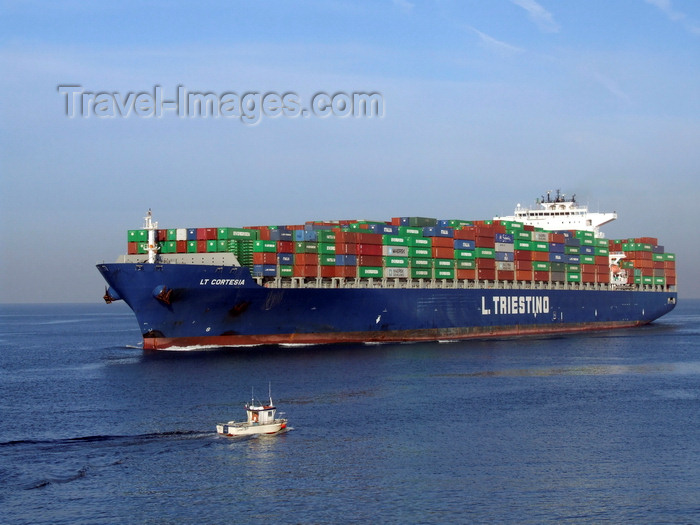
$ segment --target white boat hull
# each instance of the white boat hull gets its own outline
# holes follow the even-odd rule
[[[217,424],[216,428],[218,434],[230,437],[247,436],[264,434],[269,435],[281,433],[288,430],[286,419],[280,419],[267,423],[261,424],[257,423],[237,422],[233,421],[223,424]]]

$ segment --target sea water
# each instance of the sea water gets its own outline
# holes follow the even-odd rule
[[[123,304],[0,306],[0,521],[7,524],[222,523],[700,523],[700,301],[682,300],[673,312],[647,327],[576,335],[442,343],[292,347],[190,352],[143,352],[139,347],[140,337],[134,317]],[[266,401],[268,391],[293,430],[280,436],[231,439],[216,435],[215,423],[245,418],[243,406],[252,396]]]

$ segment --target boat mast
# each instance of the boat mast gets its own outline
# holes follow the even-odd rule
[[[156,230],[158,226],[158,223],[152,221],[152,214],[151,209],[149,209],[146,217],[144,217],[144,227],[148,232],[148,245],[147,249],[148,257],[148,263],[152,264],[156,262],[158,248],[156,244]]]

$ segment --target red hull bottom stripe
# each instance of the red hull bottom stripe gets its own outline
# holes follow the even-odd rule
[[[551,325],[522,325],[498,327],[483,327],[369,332],[346,332],[234,335],[182,337],[169,338],[167,337],[143,338],[143,346],[144,350],[157,350],[173,348],[220,347],[243,347],[263,345],[306,345],[356,343],[391,343],[437,341],[451,341],[482,338],[567,333],[626,328],[648,324],[642,321],[618,321],[618,322],[561,324]]]

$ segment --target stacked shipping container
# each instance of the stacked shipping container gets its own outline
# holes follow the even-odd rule
[[[676,285],[675,256],[664,251],[655,238],[646,237],[611,241],[595,237],[590,231],[544,231],[518,222],[443,220],[420,217],[393,218],[390,222],[355,221],[308,222],[304,225],[173,229],[157,231],[157,240],[161,254],[233,252],[242,265],[249,267],[255,277],[432,279],[580,283],[609,283],[611,273],[609,252],[624,252],[626,257],[620,265],[630,274],[629,283],[648,285]],[[147,254],[147,230],[128,230],[128,254]]]

